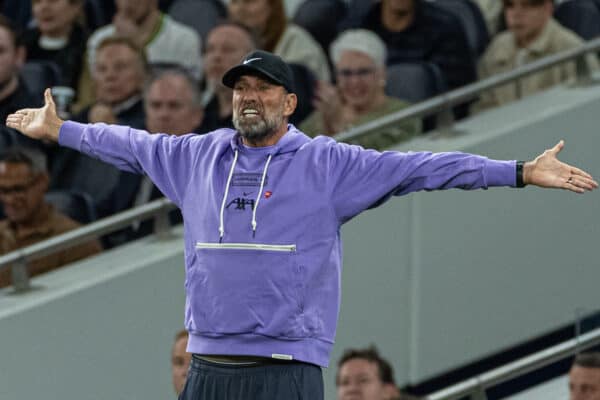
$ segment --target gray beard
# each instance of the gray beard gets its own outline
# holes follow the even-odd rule
[[[242,138],[246,139],[249,143],[258,143],[276,134],[279,128],[284,123],[283,110],[283,106],[281,111],[270,116],[266,116],[255,122],[248,122],[243,120],[236,111],[234,111],[232,120],[235,128],[240,134]]]

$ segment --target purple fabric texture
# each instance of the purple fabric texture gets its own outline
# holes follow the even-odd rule
[[[337,142],[327,137],[309,138],[290,124],[286,134],[275,146],[256,148],[244,146],[235,130],[222,129],[203,135],[192,134],[180,136],[153,134],[122,126],[66,122],[61,128],[59,142],[128,171],[147,174],[164,194],[180,207],[185,221],[186,304],[185,323],[190,335],[188,351],[197,354],[250,355],[299,360],[327,367],[335,335],[340,302],[341,247],[340,226],[366,209],[380,204],[393,195],[401,195],[416,191],[454,188],[475,189],[496,186],[515,186],[515,161],[497,161],[465,153],[379,152]]]

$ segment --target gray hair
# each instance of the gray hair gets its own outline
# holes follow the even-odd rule
[[[159,65],[155,66],[154,70],[149,79],[146,80],[143,92],[144,101],[146,99],[151,86],[156,82],[170,76],[180,77],[184,79],[192,93],[192,104],[197,107],[203,107],[202,96],[198,80],[194,78],[192,74],[186,69],[177,65],[171,64],[167,65]]]
[[[330,57],[334,64],[338,63],[344,51],[355,51],[363,53],[371,58],[377,66],[381,67],[385,66],[387,55],[386,45],[374,32],[364,29],[353,29],[342,32],[330,45]]]
[[[33,147],[12,146],[0,152],[0,162],[13,163],[20,163],[28,165],[32,173],[47,173],[47,157],[43,152]]]

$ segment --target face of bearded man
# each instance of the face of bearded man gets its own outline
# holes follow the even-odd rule
[[[244,138],[251,142],[256,142],[266,139],[275,134],[284,122],[284,104],[282,103],[278,110],[261,110],[260,104],[252,102],[242,105],[241,111],[234,107],[233,114],[233,124],[235,128],[240,134]],[[246,110],[255,110],[259,113],[255,116],[249,117],[250,114],[243,112]]]
[[[233,107],[233,125],[243,138],[250,143],[257,143],[265,140],[278,133],[281,129],[286,120],[285,110],[286,106],[285,101],[287,93],[283,87],[272,83],[259,77],[251,76],[241,76],[234,86]]]

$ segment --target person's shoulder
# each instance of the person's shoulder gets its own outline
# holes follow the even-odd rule
[[[201,133],[191,133],[181,136],[192,142],[206,146],[225,146],[229,144],[234,136],[236,131],[232,129],[228,128],[220,128],[209,132]]]
[[[341,144],[332,137],[318,134],[302,144],[298,149],[307,152],[311,152],[315,153],[322,152],[328,152],[335,147]]]
[[[411,105],[411,103],[407,101],[397,98],[390,96],[386,96],[386,99],[384,103],[382,108],[386,114],[392,111],[399,110],[407,107]]]
[[[515,50],[514,37],[510,31],[503,31],[495,36],[489,44],[481,58],[481,63],[493,63],[511,58]]]
[[[301,48],[305,50],[310,50],[319,49],[318,44],[315,40],[310,33],[300,26],[292,23],[288,23],[280,39],[277,46],[277,49],[286,49],[292,46],[297,48]],[[279,50],[274,50],[276,54]]]
[[[196,31],[192,28],[182,23],[177,21],[167,14],[163,14],[162,19],[163,17],[163,31],[169,31],[179,36],[184,36],[186,40],[193,37],[193,38],[198,39],[198,35]]]
[[[314,137],[320,134],[323,134],[322,113],[318,110],[313,110],[301,123],[299,126],[299,130],[306,134],[306,135],[310,137]]]
[[[573,31],[563,26],[559,22],[552,18],[548,21],[551,38],[552,45],[558,50],[564,50],[579,46],[581,46],[585,41]]]
[[[309,33],[302,27],[294,23],[291,22],[286,25],[286,28],[284,32],[284,36],[286,34],[294,36],[306,37],[310,37],[310,33]]]
[[[52,206],[50,209],[48,224],[52,231],[52,235],[57,235],[71,230],[80,227],[81,225],[80,223],[74,220],[65,214],[59,211]]]

